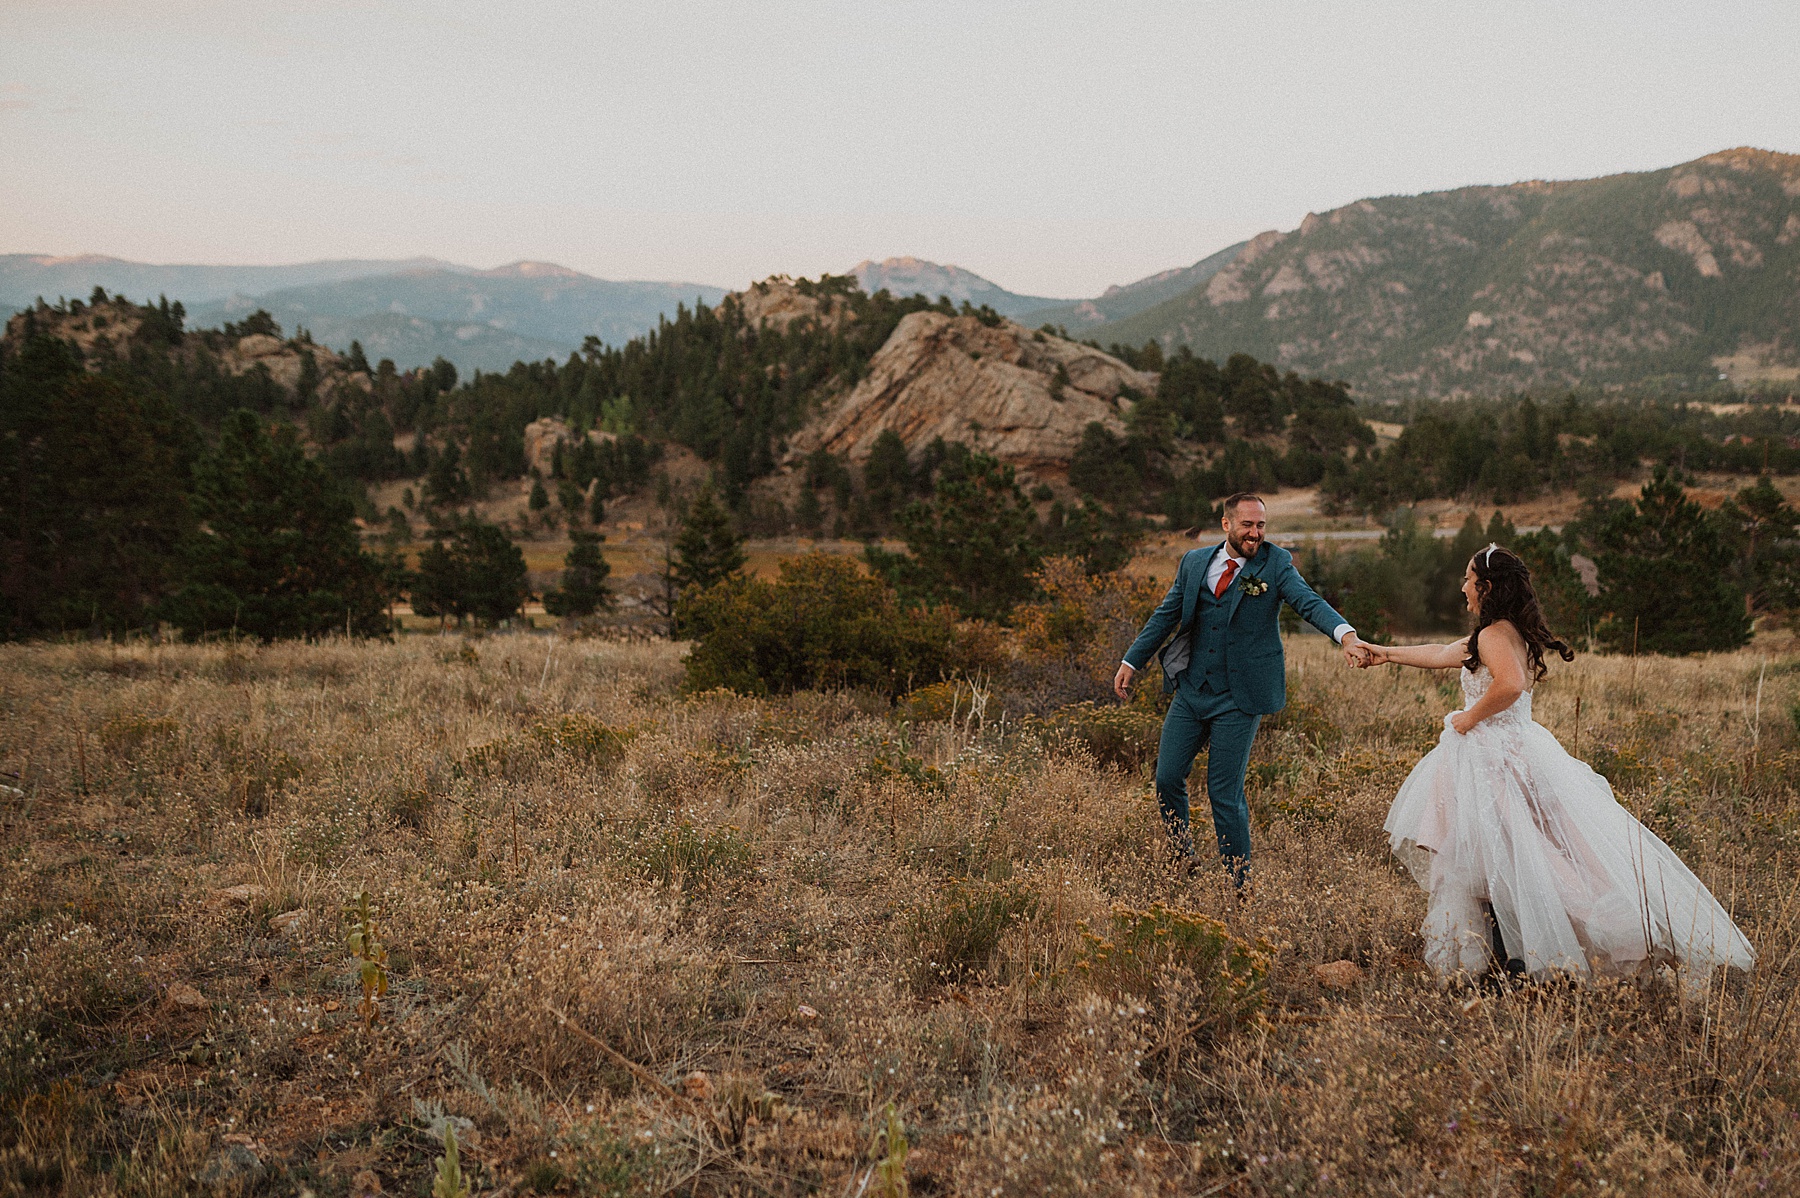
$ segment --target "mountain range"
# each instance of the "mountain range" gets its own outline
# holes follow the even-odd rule
[[[1800,156],[1739,148],[1660,170],[1573,181],[1536,181],[1362,200],[1220,250],[1198,261],[1078,301],[1017,294],[963,268],[904,257],[861,262],[849,270],[863,288],[985,305],[1032,328],[1048,324],[1101,344],[1182,346],[1218,361],[1241,351],[1295,372],[1341,378],[1371,399],[1627,385],[1690,392],[1720,384],[1792,386],[1800,382]],[[591,335],[616,346],[652,328],[679,303],[718,303],[726,289],[701,284],[607,281],[552,264],[524,262],[485,271],[430,259],[329,261],[278,267],[156,266],[94,256],[0,255],[0,304],[21,309],[37,297],[86,296],[95,284],[138,298],[180,298],[196,325],[217,324],[266,307],[287,330],[305,326],[319,342],[342,349],[358,339],[371,359],[391,358],[404,369],[444,356],[463,369],[504,370],[516,360],[566,356]]]
[[[348,279],[416,270],[442,270],[471,273],[471,269],[429,258],[394,260],[333,260],[277,266],[164,265],[135,262],[101,255],[58,256],[35,254],[0,254],[0,303],[12,310],[23,309],[41,296],[53,303],[60,297],[86,298],[96,286],[140,300],[166,295],[191,307],[235,295],[257,295],[273,290],[331,283]]]
[[[505,371],[514,361],[565,358],[592,335],[609,344],[621,344],[653,328],[662,314],[673,316],[678,304],[718,303],[725,289],[701,284],[608,281],[549,263],[521,262],[491,270],[416,269],[271,291],[252,297],[237,296],[189,310],[190,320],[201,327],[239,318],[258,308],[267,309],[285,328],[304,326],[323,344],[344,347],[353,339],[361,341],[370,359],[391,358],[403,368],[426,363],[441,355],[463,370]]]
[[[888,258],[878,263],[868,260],[861,261],[849,271],[866,293],[872,294],[884,288],[899,298],[922,294],[934,300],[943,295],[958,304],[966,302],[978,307],[986,305],[1001,315],[1017,319],[1029,312],[1064,302],[1048,298],[1013,293],[974,273],[954,265],[942,265],[908,256]]]
[[[673,315],[678,304],[718,303],[726,289],[703,284],[603,280],[554,264],[523,261],[487,271],[431,259],[334,261],[271,267],[152,265],[96,256],[0,255],[0,303],[11,309],[25,308],[39,296],[85,298],[96,285],[140,300],[166,295],[185,304],[190,327],[211,327],[265,308],[289,333],[304,326],[318,342],[342,350],[359,340],[372,361],[390,357],[403,369],[445,357],[463,370],[505,371],[515,361],[568,356],[590,335],[618,345],[651,329],[662,314]]]
[[[1296,230],[1260,233],[1203,285],[1087,332],[1104,343],[1183,345],[1217,360],[1239,350],[1303,374],[1343,378],[1368,398],[1632,385],[1680,391],[1730,382],[1790,386],[1800,377],[1800,156],[1739,147],[1661,170],[1574,181],[1468,187],[1430,194],[1367,199],[1305,219]]]

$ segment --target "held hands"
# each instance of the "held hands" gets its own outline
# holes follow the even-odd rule
[[[1365,668],[1374,663],[1372,659],[1375,648],[1360,641],[1354,631],[1350,631],[1345,634],[1340,643],[1346,663],[1353,668]]]

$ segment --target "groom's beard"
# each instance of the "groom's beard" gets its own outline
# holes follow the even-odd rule
[[[1228,534],[1227,538],[1230,549],[1239,557],[1247,560],[1255,556],[1261,545],[1263,538],[1257,535],[1249,535],[1239,538]]]

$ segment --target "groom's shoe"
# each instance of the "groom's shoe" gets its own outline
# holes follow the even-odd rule
[[[1177,881],[1186,882],[1197,876],[1201,868],[1198,858],[1192,851],[1174,856],[1174,870]]]

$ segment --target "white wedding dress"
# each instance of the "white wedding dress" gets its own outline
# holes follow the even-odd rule
[[[1490,904],[1510,957],[1521,960],[1529,974],[1628,975],[1651,963],[1680,964],[1690,985],[1719,965],[1750,969],[1755,953],[1726,911],[1672,850],[1617,802],[1607,781],[1565,751],[1554,735],[1533,720],[1529,691],[1508,708],[1459,735],[1446,723],[1438,745],[1419,762],[1399,790],[1385,824],[1393,849],[1430,897],[1422,930],[1427,962],[1437,976],[1484,973],[1495,965],[1484,902]],[[1461,674],[1465,711],[1479,700],[1494,680],[1486,665]]]

